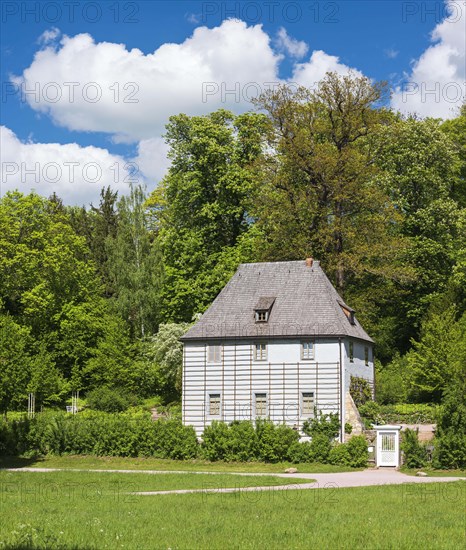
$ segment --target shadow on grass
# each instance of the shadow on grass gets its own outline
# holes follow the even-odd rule
[[[33,465],[41,466],[39,464],[45,460],[42,456],[34,456],[29,458],[13,456],[0,456],[0,469],[11,468],[16,468],[29,467]]]

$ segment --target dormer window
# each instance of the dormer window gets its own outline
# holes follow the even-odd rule
[[[268,320],[268,311],[264,311],[260,310],[255,312],[255,318],[256,322],[267,322]]]
[[[275,301],[275,297],[260,297],[254,309],[254,315],[256,323],[264,323],[268,322],[270,315],[271,310],[273,305]]]
[[[341,301],[338,301],[338,303],[351,325],[355,325],[356,324],[354,315],[355,311]]]

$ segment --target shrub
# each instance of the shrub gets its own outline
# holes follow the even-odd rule
[[[418,439],[418,431],[416,430],[407,429],[402,433],[403,437],[401,447],[404,453],[404,464],[409,468],[417,468],[425,466],[427,462],[427,452],[425,446],[421,445]]]
[[[363,467],[367,466],[368,458],[369,458],[368,447],[366,439],[362,434],[358,436],[353,436],[346,444],[348,451],[350,459],[348,465],[355,468],[358,467]]]
[[[367,465],[368,457],[368,453],[367,442],[364,436],[360,435],[361,436],[353,436],[347,443],[334,445],[329,454],[329,462],[332,464],[339,464],[349,466],[354,468],[359,467],[363,467]]]
[[[277,462],[289,459],[289,450],[292,444],[300,439],[298,432],[283,424],[277,426],[269,420],[260,420],[258,419],[256,423],[256,431],[258,439],[258,443],[259,459],[265,462]]]
[[[327,435],[321,434],[316,434],[312,439],[310,446],[310,450],[313,462],[328,463],[329,459],[329,455],[332,447],[330,440]]]
[[[160,419],[154,423],[155,433],[155,447],[162,458],[167,458],[181,460],[195,458],[198,453],[198,445],[195,431],[192,426],[186,426],[177,420],[170,420]]]
[[[362,417],[370,424],[379,422],[380,414],[380,410],[381,408],[379,404],[373,401],[368,401],[359,407],[359,412]]]
[[[289,459],[294,463],[310,463],[314,462],[314,456],[312,450],[311,445],[312,444],[308,441],[302,443],[298,442],[293,443],[289,450]]]
[[[358,407],[364,404],[372,398],[372,390],[370,385],[368,381],[364,378],[351,376],[350,385],[350,394],[356,406]]]
[[[437,430],[435,440],[435,448],[433,460],[434,466],[444,468],[466,468],[466,352],[463,358],[464,363],[461,370],[453,376],[451,381],[444,393],[443,402],[438,412],[437,425]]]
[[[290,447],[299,440],[299,433],[284,425],[275,425],[272,421],[257,419],[255,427],[251,421],[235,421],[229,425],[216,421],[204,430],[202,449],[203,456],[210,460],[242,461],[259,460],[267,462],[277,462],[290,459]]]
[[[258,445],[258,440],[256,432],[252,423],[248,421],[233,421],[229,428],[229,446],[226,460],[231,461],[245,461],[256,460],[259,454]]]
[[[329,463],[336,465],[338,464],[343,465],[348,465],[351,459],[350,454],[348,448],[346,444],[336,444],[331,450],[329,454]]]
[[[214,420],[210,426],[206,427],[203,433],[202,452],[205,458],[212,461],[225,460],[228,454],[229,434],[229,428],[226,423]]]
[[[324,414],[320,413],[318,417],[308,420],[303,423],[303,432],[313,438],[317,435],[321,435],[326,437],[330,440],[334,439],[339,435],[340,427],[339,418],[338,414]]]
[[[93,411],[88,411],[73,415],[62,413],[42,413],[33,420],[20,422],[21,428],[10,428],[10,437],[9,448],[21,452],[29,451],[45,454],[90,454],[100,456],[155,456],[163,458],[182,459],[197,457],[198,446],[194,429],[176,420],[160,420],[154,423],[148,414],[140,413],[136,416],[125,414],[111,414]],[[10,441],[16,437],[16,444]]]
[[[121,388],[115,387],[103,386],[93,390],[86,395],[89,408],[100,411],[110,413],[121,412],[126,410],[131,406],[136,405],[138,401],[137,397],[133,395]]]

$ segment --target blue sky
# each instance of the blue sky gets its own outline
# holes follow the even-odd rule
[[[32,188],[45,195],[55,191],[71,204],[86,204],[97,198],[100,187],[109,183],[124,193],[127,187],[128,161],[138,165],[140,178],[152,189],[168,168],[162,130],[170,114],[203,114],[223,106],[239,113],[252,107],[248,99],[258,90],[280,82],[296,82],[310,87],[330,69],[342,73],[352,70],[376,80],[388,80],[394,92],[392,107],[398,110],[443,118],[453,117],[464,95],[466,1],[423,1],[185,2],[184,1],[104,2],[3,2],[1,23],[2,121],[2,168],[1,193],[16,187],[27,193]]]

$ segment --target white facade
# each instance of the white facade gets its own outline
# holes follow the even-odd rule
[[[182,411],[184,424],[193,425],[199,437],[214,419],[228,423],[237,420],[253,420],[260,415],[278,423],[284,423],[302,432],[303,422],[314,415],[314,408],[325,413],[338,413],[341,419],[345,418],[345,395],[349,388],[351,376],[366,378],[373,387],[374,377],[372,343],[348,337],[308,338],[281,338],[283,339],[192,340],[184,342],[183,393]],[[341,440],[344,435],[342,421]]]

